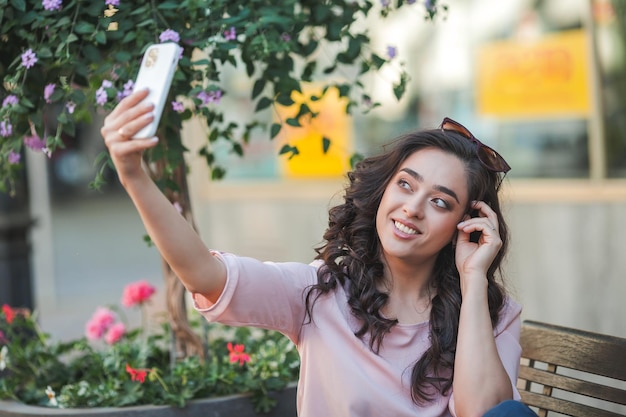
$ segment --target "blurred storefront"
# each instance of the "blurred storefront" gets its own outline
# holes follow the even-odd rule
[[[304,131],[281,134],[270,142],[265,131],[251,137],[243,159],[225,150],[215,149],[228,172],[223,181],[211,182],[203,159],[194,155],[208,133],[192,122],[184,128],[191,167],[190,183],[196,223],[207,246],[272,261],[310,261],[326,227],[328,209],[341,195],[349,157],[354,151],[366,155],[377,152],[388,140],[411,129],[436,128],[446,115],[468,126],[477,137],[503,154],[513,168],[505,181],[504,202],[513,240],[505,272],[514,296],[525,305],[523,317],[618,335],[626,337],[626,325],[621,318],[626,314],[622,296],[626,291],[626,261],[622,247],[626,229],[626,13],[626,0],[439,0],[449,7],[432,22],[426,21],[420,4],[369,29],[376,49],[382,54],[392,45],[398,54],[369,85],[371,96],[384,105],[365,115],[355,110],[350,118],[339,111],[339,98],[320,107],[320,118]],[[102,150],[97,129],[93,127],[89,142],[72,148],[52,166],[51,195],[78,196],[71,204],[80,204],[84,183],[93,176],[85,169],[84,156]],[[255,109],[249,99],[252,86],[245,76],[233,73],[221,105],[229,107],[241,123]],[[46,238],[34,238],[37,299],[46,288],[53,292],[54,276],[37,274],[53,261],[57,277],[67,274],[59,265],[73,263],[45,250]],[[411,72],[405,96],[398,103],[390,89],[398,74],[394,67],[403,63]],[[299,155],[277,157],[279,150],[298,141]],[[130,264],[136,264],[129,251],[129,242],[124,248]],[[43,202],[33,205],[44,216]],[[137,251],[146,250],[137,238]],[[133,212],[128,222],[140,221]],[[276,115],[266,112],[269,123]],[[120,197],[115,189],[106,192]],[[152,262],[154,253],[145,256]]]
[[[412,129],[437,127],[445,115],[468,126],[476,136],[502,153],[513,168],[505,182],[504,199],[512,234],[512,246],[507,265],[507,278],[515,296],[525,305],[525,317],[626,336],[626,327],[620,317],[626,314],[620,295],[626,293],[626,260],[621,254],[621,243],[626,232],[626,124],[624,115],[626,79],[626,6],[626,2],[602,0],[511,0],[447,1],[448,10],[433,22],[425,21],[422,8],[386,20],[383,27],[373,27],[375,47],[384,52],[389,45],[397,49],[397,60],[410,69],[411,80],[405,97],[398,103],[389,90],[396,74],[392,65],[371,82],[372,95],[384,105],[365,116],[355,112],[344,143],[349,151],[371,154],[395,136]],[[315,158],[318,168],[296,177],[283,169],[275,154],[285,142],[268,143],[265,137],[251,142],[252,157],[262,169],[253,172],[248,160],[229,159],[229,177],[220,183],[207,184],[201,162],[191,164],[197,222],[207,243],[225,250],[270,260],[310,260],[326,226],[328,208],[341,193],[344,175],[329,175],[321,156]],[[233,85],[241,85],[243,98],[247,85],[233,77]],[[189,127],[189,138],[203,136]],[[312,140],[320,146],[321,133]]]

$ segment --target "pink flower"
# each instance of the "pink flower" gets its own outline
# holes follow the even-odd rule
[[[109,309],[105,307],[98,307],[86,325],[86,337],[90,340],[96,340],[100,339],[103,335],[114,323],[116,318],[113,312]]]
[[[23,66],[28,69],[34,66],[38,59],[32,49],[29,48],[28,50],[21,55],[22,63]]]
[[[91,319],[97,323],[101,326],[106,329],[114,323],[116,318],[114,313],[109,309],[105,307],[98,307],[94,313]]]
[[[5,336],[3,332],[1,330],[0,332],[0,344],[4,344],[8,343],[8,341]]]
[[[175,31],[171,29],[167,29],[160,34],[159,37],[160,42],[163,43],[168,41],[172,41],[178,43],[180,40],[180,35]]]
[[[93,340],[98,340],[103,336],[104,330],[99,324],[92,320],[91,320],[87,322],[85,329],[85,334],[88,340],[95,341]]]
[[[9,164],[16,164],[20,162],[21,156],[20,154],[13,151],[10,151],[8,155],[8,160]]]
[[[48,84],[47,84],[44,89],[44,98],[47,103],[51,103],[50,97],[54,92],[56,86],[52,83]]]
[[[249,355],[244,352],[245,346],[242,344],[237,344],[233,345],[230,341],[227,345],[229,352],[229,358],[231,363],[239,362],[240,366],[241,366],[250,361]]]
[[[149,300],[151,296],[156,292],[156,288],[149,283],[147,280],[142,280],[137,282],[129,284],[125,287],[123,292],[122,299],[122,304],[126,307],[131,307],[137,304],[141,305],[142,304]]]
[[[126,328],[122,322],[117,322],[110,327],[107,332],[104,338],[105,342],[110,345],[117,343],[126,333]]]

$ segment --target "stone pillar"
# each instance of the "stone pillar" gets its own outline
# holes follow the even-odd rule
[[[30,232],[33,222],[29,208],[29,202],[25,174],[15,182],[15,194],[11,196],[5,192],[0,192],[0,305],[7,304],[13,307],[27,308],[31,310],[34,308],[30,257],[31,253]]]

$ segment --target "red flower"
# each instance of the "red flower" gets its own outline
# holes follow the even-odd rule
[[[2,306],[2,310],[5,316],[6,320],[8,324],[11,324],[15,317],[15,312],[9,305],[5,304]]]
[[[128,364],[126,364],[126,368],[127,374],[128,372],[131,377],[131,381],[139,381],[140,383],[144,383],[147,375],[147,370],[143,369],[134,369]]]
[[[230,363],[234,363],[238,361],[240,365],[244,365],[246,363],[250,361],[250,356],[244,352],[245,347],[243,344],[239,344],[233,345],[230,341],[227,345],[229,352]]]
[[[122,304],[126,307],[131,307],[137,304],[142,304],[147,301],[155,293],[156,289],[155,287],[145,280],[142,280],[137,282],[129,284],[125,287],[123,292],[122,299]]]

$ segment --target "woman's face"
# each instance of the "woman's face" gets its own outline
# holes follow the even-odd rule
[[[450,242],[455,235],[457,225],[462,219],[468,204],[468,191],[464,164],[459,158],[436,148],[427,148],[415,152],[406,159],[389,182],[382,197],[376,216],[376,227],[386,262],[400,261],[417,264],[435,260],[440,250]]]

